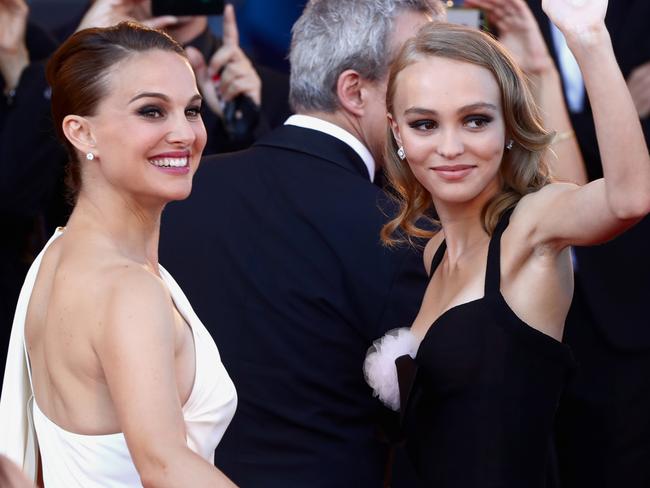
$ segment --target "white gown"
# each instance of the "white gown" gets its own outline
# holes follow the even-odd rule
[[[31,378],[24,340],[24,329],[27,307],[44,252],[61,233],[58,229],[33,263],[21,291],[12,329],[5,379],[0,400],[0,451],[22,467],[26,474],[34,479],[36,465],[36,458],[40,449],[44,483],[47,488],[88,488],[112,486],[129,487],[142,486],[122,433],[103,435],[82,435],[64,430],[44,415],[33,398]],[[234,414],[237,402],[236,390],[222,363],[214,341],[192,309],[183,292],[167,271],[160,267],[160,273],[169,290],[176,307],[191,328],[194,340],[196,363],[194,384],[189,397],[182,409],[187,435],[187,445],[212,464],[215,450]]]

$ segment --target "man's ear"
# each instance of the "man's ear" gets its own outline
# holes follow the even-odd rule
[[[337,95],[339,102],[344,109],[354,115],[359,116],[363,115],[364,103],[362,92],[362,79],[358,72],[349,68],[340,74],[337,81]]]
[[[400,134],[399,127],[395,119],[394,118],[391,113],[387,113],[387,117],[390,125],[393,136],[398,146],[402,146],[401,136]]]
[[[69,142],[84,155],[90,152],[97,156],[95,139],[93,135],[91,124],[86,118],[75,115],[67,115],[64,119],[62,125],[62,129]]]

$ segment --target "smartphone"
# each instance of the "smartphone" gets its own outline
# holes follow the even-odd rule
[[[489,31],[486,18],[486,17],[481,9],[465,7],[463,0],[449,0],[446,2],[447,6],[447,22],[463,25],[481,30]]]
[[[155,16],[169,15],[180,16],[205,15],[222,15],[224,10],[225,0],[152,0],[152,15]]]

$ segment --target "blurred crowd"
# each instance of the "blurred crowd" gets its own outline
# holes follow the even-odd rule
[[[45,63],[58,46],[75,31],[90,27],[107,27],[126,19],[164,30],[185,48],[204,99],[202,114],[209,138],[203,156],[244,150],[281,125],[291,116],[288,53],[291,27],[306,2],[238,0],[217,19],[202,17],[152,17],[150,0],[95,0],[71,10],[67,21],[61,25],[44,27],[33,21],[25,0],[0,0],[0,172],[0,221],[3,226],[0,251],[0,381],[18,294],[30,265],[56,227],[64,226],[74,203],[65,191],[67,152],[57,140],[51,120],[50,93],[45,77]],[[621,472],[633,473],[648,460],[637,457],[650,450],[650,325],[646,303],[650,293],[650,260],[646,249],[650,233],[650,220],[647,216],[635,228],[605,245],[573,249],[577,286],[564,337],[581,365],[561,404],[557,421],[561,476],[567,486],[598,486],[603,479],[594,465],[614,465]],[[528,7],[514,13],[500,10],[503,0],[465,0],[465,7],[482,7],[493,32],[507,46],[538,89],[540,107],[563,107],[544,112],[545,121],[558,133],[554,144],[555,174],[580,185],[603,176],[590,106],[577,66],[561,35],[543,14],[538,0],[527,0]],[[650,15],[649,0],[611,0],[606,19],[616,55],[638,113],[646,139],[650,142],[650,36],[646,28]],[[204,284],[184,274],[183,266],[171,262],[170,267],[185,289],[201,288]],[[575,153],[585,163],[573,168],[561,164]],[[373,185],[380,187],[385,183],[379,158]],[[641,486],[632,473],[629,486]],[[378,123],[385,124],[384,113],[378,113]],[[560,90],[548,89],[546,83],[557,84]],[[199,219],[210,220],[210,208]],[[617,435],[615,443],[609,444],[612,431]]]

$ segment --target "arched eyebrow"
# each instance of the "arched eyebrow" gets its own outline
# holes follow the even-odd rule
[[[157,98],[162,100],[168,103],[170,102],[170,98],[166,95],[162,93],[154,92],[144,92],[137,95],[131,99],[128,103],[130,104],[142,98]],[[190,98],[189,103],[196,101],[202,101],[203,99],[201,95],[197,93],[192,97]]]
[[[470,112],[476,110],[486,109],[494,111],[498,111],[498,107],[492,103],[484,102],[478,102],[463,106],[457,112],[462,113]],[[413,114],[418,115],[433,116],[437,116],[438,112],[434,110],[420,107],[412,107],[405,110],[404,114],[406,115]]]

